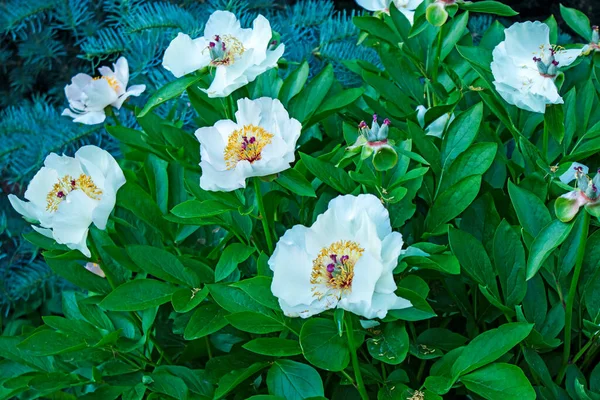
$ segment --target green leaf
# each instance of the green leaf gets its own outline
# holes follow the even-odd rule
[[[348,194],[354,191],[355,187],[355,184],[346,171],[332,164],[310,156],[301,152],[300,154],[302,161],[308,170],[316,177],[342,194]]]
[[[289,360],[282,359],[275,361],[269,370],[267,376],[267,385],[269,393],[290,400],[303,400],[311,397],[324,396],[324,392],[323,383],[319,374],[315,369],[305,364]]]
[[[290,168],[280,173],[275,182],[294,193],[300,196],[307,197],[316,197],[316,194],[310,183],[304,176],[302,173],[294,169]]]
[[[541,200],[534,194],[524,189],[517,186],[510,181],[508,183],[508,192],[520,223],[525,231],[534,237],[537,236],[540,231],[551,222],[550,213]]]
[[[327,65],[318,75],[314,77],[308,85],[296,96],[290,101],[288,109],[291,116],[299,120],[304,125],[319,108],[324,100],[335,79],[334,77],[333,68],[331,65]]]
[[[458,156],[463,152],[467,150],[477,135],[483,116],[483,103],[478,103],[462,113],[449,125],[448,130],[442,141],[441,158],[442,169],[447,169]]]
[[[215,390],[214,397],[215,400],[221,399],[237,386],[263,369],[269,365],[265,362],[257,362],[246,368],[242,370],[235,370],[228,373],[223,376],[219,380],[217,389]]]
[[[53,239],[45,236],[33,230],[29,232],[22,235],[24,239],[35,246],[45,250],[54,250],[69,251],[69,248],[65,245],[59,244]]]
[[[224,318],[227,312],[214,303],[207,303],[202,304],[196,308],[185,329],[184,334],[184,338],[187,340],[194,340],[211,334],[219,330],[228,325],[228,321]]]
[[[403,41],[401,37],[395,32],[384,22],[381,19],[369,16],[355,16],[352,20],[354,24],[360,29],[365,31],[372,35],[389,43],[395,46],[397,46],[398,43]]]
[[[442,225],[461,214],[475,199],[479,191],[481,183],[481,176],[477,175],[465,178],[450,187],[437,197],[429,211],[425,220],[425,227],[427,232],[434,232]]]
[[[52,271],[72,283],[80,287],[96,293],[107,293],[111,291],[111,288],[107,280],[96,275],[89,271],[80,263],[71,259],[66,259],[48,252],[43,253],[46,262]],[[63,254],[67,255],[75,253],[74,251]]]
[[[144,167],[147,179],[152,193],[159,208],[163,214],[167,214],[168,208],[169,182],[167,170],[168,162],[159,158],[153,154],[148,154]]]
[[[460,8],[471,12],[484,13],[494,14],[500,16],[508,17],[518,15],[519,13],[515,11],[509,6],[497,1],[479,1],[475,2],[467,2],[459,3]]]
[[[181,218],[205,218],[219,215],[232,210],[235,209],[229,205],[224,204],[216,200],[208,200],[204,201],[192,200],[188,200],[180,204],[179,204],[172,209],[171,213]]]
[[[482,142],[484,143],[477,143],[471,146],[463,153],[459,155],[442,177],[439,191],[442,192],[447,188],[453,185],[459,181],[469,176],[478,175],[483,175],[489,169],[493,162],[497,152],[497,143]]]
[[[532,244],[527,264],[527,280],[533,278],[544,262],[559,245],[564,242],[573,227],[573,223],[564,223],[558,220],[554,220],[539,232]]]
[[[127,252],[130,257],[138,267],[152,275],[169,282],[188,286],[191,288],[197,288],[200,284],[200,279],[196,273],[190,268],[183,265],[176,256],[165,250],[150,246],[142,245],[127,246]]]
[[[67,352],[80,350],[88,346],[83,339],[77,335],[60,333],[52,330],[43,330],[30,336],[18,345],[19,349],[27,351],[36,356],[47,356],[66,353]]]
[[[451,23],[446,24],[443,28],[443,35],[442,48],[439,61],[442,62],[448,56],[455,46],[464,35],[467,31],[467,25],[469,18],[469,14],[470,13],[466,12],[453,19]]]
[[[300,344],[305,358],[316,367],[330,371],[340,371],[344,369],[348,366],[350,357],[345,337],[340,337],[334,322],[330,320],[319,318],[313,318],[305,322],[300,333]]]
[[[302,354],[301,348],[298,342],[295,340],[265,337],[254,339],[244,344],[242,347],[247,350],[258,354],[276,357],[284,357]]]
[[[167,395],[168,397],[180,400],[184,400],[188,398],[188,389],[185,382],[180,378],[165,371],[160,371],[152,374],[151,376],[153,381],[149,386],[151,391]]]
[[[190,311],[200,304],[208,295],[209,293],[208,287],[205,287],[201,290],[199,292],[197,288],[193,289],[181,289],[173,293],[171,301],[173,305],[174,310],[180,313],[185,313]]]
[[[449,228],[448,237],[450,245],[454,254],[458,259],[463,270],[479,284],[487,287],[493,294],[497,294],[496,274],[492,267],[491,263],[482,243],[469,233],[453,228]]]
[[[248,279],[233,283],[230,285],[239,288],[255,300],[266,307],[276,310],[280,310],[278,299],[272,294],[271,290],[272,278],[264,276],[258,276]]]
[[[264,334],[276,332],[283,330],[285,327],[283,322],[271,316],[252,312],[241,312],[232,314],[226,316],[226,320],[235,328],[246,332],[257,334]]]
[[[291,73],[289,75],[284,81],[280,91],[278,97],[284,106],[287,106],[290,100],[299,93],[301,92],[305,85],[309,75],[309,65],[305,60],[302,64]]]
[[[514,365],[503,363],[494,363],[471,373],[461,377],[461,381],[467,389],[489,400],[504,400],[508,399],[531,400],[536,400],[536,393],[531,384],[521,369]]]
[[[564,113],[562,104],[554,104],[546,107],[546,111],[544,115],[544,126],[545,134],[550,135],[560,144],[563,141],[565,134]]]
[[[113,311],[137,311],[159,306],[170,301],[172,294],[178,289],[167,283],[151,279],[137,279],[125,283],[117,288],[108,295],[100,302],[99,306],[106,310]]]
[[[495,233],[493,244],[494,262],[500,281],[504,297],[504,304],[511,309],[516,305],[521,303],[527,291],[527,285],[525,277],[526,267],[525,251],[519,235],[515,230],[506,220],[502,220]]]
[[[591,41],[592,37],[592,33],[591,24],[589,18],[583,13],[573,8],[566,7],[561,4],[560,7],[560,11],[561,15],[568,26],[575,32],[588,41]]]
[[[533,328],[533,324],[521,323],[508,323],[494,329],[489,330],[479,335],[468,344],[453,364],[451,369],[452,377],[455,378],[468,373],[477,369],[496,360],[522,341],[527,337]]]
[[[215,281],[218,282],[228,277],[237,267],[241,263],[247,260],[255,250],[254,248],[245,245],[241,243],[233,243],[226,247],[221,256],[215,268]]]
[[[143,117],[154,108],[167,101],[180,96],[188,87],[200,81],[203,77],[203,75],[186,75],[166,84],[155,92],[148,100],[145,106],[137,116],[139,118]]]
[[[373,358],[392,365],[397,365],[404,361],[408,353],[409,347],[409,338],[403,322],[391,322],[386,324],[382,334],[367,340],[367,346],[369,353]]]
[[[364,88],[349,88],[336,93],[326,98],[325,99],[307,124],[302,128],[306,128],[344,108],[354,103],[361,97],[364,92]]]
[[[235,287],[222,284],[213,284],[208,287],[214,300],[223,308],[231,313],[250,311],[264,314],[269,313],[269,309],[258,302],[242,290]]]
[[[125,185],[121,187],[117,194],[117,205],[118,205],[130,211],[137,217],[156,229],[164,235],[168,237],[172,237],[172,228],[168,222],[164,219],[161,211],[151,196],[138,185],[132,182],[128,181]]]

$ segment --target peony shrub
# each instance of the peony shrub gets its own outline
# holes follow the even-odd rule
[[[62,293],[62,313],[10,324],[0,337],[0,392],[3,398],[192,399],[504,399],[600,399],[600,290],[599,177],[592,170],[599,165],[598,30],[581,11],[561,6],[561,18],[579,38],[572,44],[559,47],[557,20],[516,22],[512,8],[495,1],[356,1],[369,12],[353,20],[362,31],[361,43],[378,51],[380,66],[357,60],[345,65],[364,80],[360,87],[343,88],[328,65],[312,78],[307,63],[292,65],[284,60],[286,46],[263,15],[243,27],[244,18],[222,10],[210,15],[203,36],[175,35],[161,63],[175,78],[149,97],[140,109],[127,102],[129,96],[141,96],[146,87],[130,82],[127,59],[119,58],[113,68],[101,66],[98,78],[79,73],[64,89],[70,107],[63,112],[77,124],[103,124],[122,146],[118,158],[95,146],[81,147],[73,156],[49,154],[21,198],[11,194],[10,203],[35,229],[24,237],[39,247],[52,270],[79,288]],[[494,21],[476,46],[467,28],[471,12],[501,16],[510,26]],[[178,113],[156,113],[184,95],[194,115],[192,127]],[[135,110],[135,125],[118,119],[121,106]]]

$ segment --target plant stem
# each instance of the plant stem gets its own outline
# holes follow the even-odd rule
[[[258,178],[254,178],[254,183],[255,193],[259,209],[259,213],[260,215],[266,240],[268,249],[270,256],[273,252],[273,244],[271,236],[268,222],[267,218],[267,214],[265,211],[262,195],[260,187],[260,181]]]
[[[348,340],[348,344],[352,361],[353,369],[355,374],[356,382],[356,386],[363,400],[370,400],[366,390],[360,369],[357,354],[357,349],[356,344],[354,340],[354,334],[352,322],[352,313],[345,313],[345,318],[346,332]]]
[[[582,210],[584,221],[584,225],[582,238],[577,248],[576,261],[574,272],[567,298],[565,314],[565,330],[564,345],[562,365],[556,380],[557,385],[561,383],[566,371],[569,362],[571,347],[572,314],[574,302],[577,291],[577,287],[581,272],[587,239],[588,229],[589,231],[590,214],[584,210]]]

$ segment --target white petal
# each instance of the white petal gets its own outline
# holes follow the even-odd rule
[[[95,185],[100,188],[103,192],[97,205],[92,214],[92,219],[95,225],[100,229],[105,229],[107,221],[115,205],[117,191],[124,185],[126,181],[122,170],[112,155],[106,151],[96,146],[89,145],[81,148],[76,152],[75,157],[80,160],[87,175],[91,177]]]
[[[209,163],[201,161],[200,165],[202,169],[202,174],[200,178],[200,186],[203,190],[212,191],[225,191],[227,192],[246,187],[246,178],[251,176],[251,167],[249,161],[242,161],[238,163],[236,167],[230,170],[217,170]]]
[[[123,88],[127,87],[129,79],[129,68],[127,59],[124,57],[120,57],[114,65],[115,74],[120,84],[122,84]]]
[[[16,211],[24,217],[32,221],[39,221],[39,214],[40,210],[31,202],[26,202],[20,199],[13,194],[9,194],[8,197],[10,203],[14,209]]]
[[[540,53],[540,45],[546,49],[550,47],[549,38],[550,30],[547,24],[537,21],[533,22],[527,21],[522,23],[516,23],[505,30],[505,45],[512,57],[519,59],[522,62],[529,62],[534,66],[533,56]]]
[[[568,184],[573,181],[576,177],[576,168],[582,168],[582,172],[585,174],[589,174],[589,167],[577,162],[573,162],[566,171],[566,172],[562,174],[559,178],[562,183],[567,184]]]
[[[210,164],[216,171],[223,171],[227,169],[227,165],[224,157],[224,153],[229,137],[239,126],[232,121],[228,120],[220,120],[212,127],[206,127],[200,128],[194,133],[200,144],[201,159],[203,163]]]
[[[83,112],[79,114],[75,117],[73,121],[76,122],[88,125],[92,125],[99,124],[104,122],[106,118],[104,111]]]
[[[241,27],[239,22],[234,14],[228,11],[223,11],[219,10],[214,12],[209,18],[206,24],[204,32],[204,37],[209,40],[211,40],[217,35],[231,35],[239,39]]]
[[[42,167],[30,182],[24,195],[25,199],[30,201],[40,210],[45,210],[47,206],[47,196],[52,190],[53,186],[57,183],[60,176],[54,168]],[[54,153],[50,153],[55,155]],[[47,156],[46,160],[48,160]]]
[[[46,237],[50,238],[54,240],[53,232],[51,229],[43,228],[37,227],[39,226],[32,225],[32,228],[37,232],[41,234]]]
[[[390,2],[390,0],[356,0],[357,4],[365,9],[369,11],[382,11],[386,10],[389,6]]]
[[[253,48],[254,64],[261,64],[266,58],[266,54],[272,35],[271,27],[269,22],[263,15],[259,15],[253,22],[253,28],[250,36],[244,44],[246,48]]]
[[[309,304],[299,304],[295,306],[290,306],[284,299],[279,299],[279,304],[285,316],[290,317],[296,317],[307,318],[327,310],[335,308],[338,304],[338,299],[335,295],[331,294],[315,300]]]
[[[210,61],[210,56],[207,47],[208,43],[202,37],[192,40],[187,34],[179,33],[177,37],[172,40],[164,54],[163,63],[164,68],[172,72],[174,76],[178,78],[187,74],[195,71],[209,65]]]
[[[123,103],[131,96],[138,96],[145,91],[146,87],[146,86],[142,84],[143,85],[134,85],[127,89],[127,91],[120,96],[112,105],[118,109],[120,109]]]
[[[268,262],[270,269],[274,272],[271,289],[273,294],[280,299],[284,300],[288,306],[309,305],[316,299],[311,290],[312,257],[307,253],[305,238],[310,229],[301,225],[297,225],[287,231],[279,240],[273,253]]]
[[[371,303],[376,284],[380,277],[383,270],[382,263],[366,251],[354,266],[354,277],[352,281],[352,285],[351,290],[343,295],[338,304],[339,307],[356,314],[370,317],[364,313],[371,309]]]
[[[91,111],[101,111],[115,101],[118,97],[116,92],[105,79],[98,79],[92,81],[85,89],[85,94],[87,95],[86,110]]]
[[[412,306],[409,300],[399,297],[394,294],[386,294],[374,293],[370,309],[364,310],[362,315],[369,319],[376,318],[384,319],[389,310],[400,309],[408,308]]]
[[[66,199],[61,202],[54,216],[53,231],[53,235],[58,243],[65,244],[70,248],[79,250],[88,257],[91,255],[86,243],[89,225],[92,223],[92,214],[97,202],[89,197],[81,190],[74,190],[68,194]]]
[[[555,60],[559,62],[558,68],[565,67],[569,65],[574,62],[577,58],[582,53],[584,49],[571,49],[558,51],[555,55]]]

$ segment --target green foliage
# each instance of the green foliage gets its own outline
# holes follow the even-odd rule
[[[121,125],[108,121],[104,129],[118,145],[119,161],[127,181],[120,189],[106,229],[89,228],[90,259],[36,232],[24,234],[24,239],[43,250],[44,265],[34,249],[14,250],[25,244],[14,235],[25,228],[12,219],[2,223],[0,270],[16,284],[2,287],[8,295],[2,306],[7,315],[0,338],[0,398],[248,399],[434,399],[447,398],[522,399],[594,399],[600,397],[600,369],[597,365],[600,335],[600,222],[583,209],[574,211],[570,222],[561,222],[555,211],[561,195],[582,196],[581,188],[559,179],[575,161],[594,167],[598,161],[597,54],[582,55],[555,80],[564,102],[548,107],[544,116],[509,105],[498,92],[491,68],[492,50],[505,38],[501,24],[493,21],[476,41],[470,29],[471,11],[512,18],[514,10],[496,1],[451,4],[428,1],[416,10],[413,24],[394,6],[387,12],[356,16],[334,14],[331,2],[305,1],[266,13],[290,50],[279,64],[285,71],[269,70],[225,99],[210,98],[203,92],[212,78],[210,70],[168,80],[153,64],[173,33],[182,30],[194,36],[202,32],[205,14],[217,8],[236,9],[245,24],[266,7],[261,1],[217,1],[197,3],[145,2],[61,3],[31,2],[2,16],[6,32],[16,38],[45,17],[53,22],[48,29],[76,31],[88,60],[126,53],[147,82],[152,81],[145,103],[127,110],[129,122]],[[298,227],[320,222],[330,200],[342,195],[374,194],[389,214],[389,226],[403,238],[403,252],[391,263],[390,282],[372,284],[377,295],[392,286],[407,307],[391,306],[384,318],[367,319],[311,291],[322,308],[318,316],[296,318],[273,288],[278,287],[274,253],[300,239],[315,258],[321,238]],[[192,132],[236,115],[238,98],[256,99],[265,96],[279,99],[289,113],[302,124],[292,167],[276,174],[255,177],[244,187],[229,192],[207,191],[200,187],[199,146]],[[388,118],[383,160],[349,151],[372,114]],[[358,36],[372,58],[343,63],[353,75],[352,85],[340,75],[342,62],[329,63],[326,54],[335,43],[354,46]],[[36,293],[33,283],[50,288],[50,270],[63,279],[60,308],[41,295],[30,306],[20,292]],[[593,31],[583,13],[562,6],[561,14],[574,33],[593,41]],[[365,287],[378,263],[353,275],[344,295]],[[86,36],[86,26],[95,23],[89,9],[107,17],[99,34]],[[299,273],[285,289],[294,294],[312,278]],[[305,271],[301,256],[288,251],[290,272]],[[387,230],[369,220],[360,226],[365,237]],[[448,116],[440,136],[427,135],[427,126]],[[47,142],[26,148],[21,151],[38,151],[40,161],[53,147]],[[24,119],[23,125],[31,132],[44,121]],[[8,127],[25,111],[9,109]],[[547,20],[553,39],[558,40],[556,20]],[[595,206],[594,190],[579,198]],[[156,43],[154,48],[132,52],[141,43]],[[394,250],[387,240],[381,242],[383,255]],[[415,111],[421,104],[428,109],[422,120]],[[4,253],[29,254],[27,258],[7,257]],[[84,138],[73,131],[73,147]],[[95,262],[103,274],[84,266]],[[35,162],[21,177],[37,171]]]

